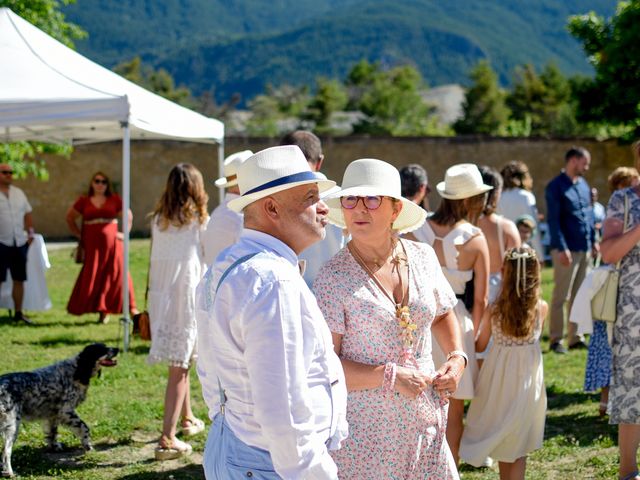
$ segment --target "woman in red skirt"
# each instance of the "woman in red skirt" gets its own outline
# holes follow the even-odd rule
[[[118,218],[122,218],[122,200],[117,194],[113,193],[110,179],[102,172],[96,172],[92,177],[87,195],[80,196],[68,210],[66,218],[71,233],[79,239],[79,248],[84,248],[84,262],[71,295],[67,308],[68,312],[75,315],[99,312],[99,323],[107,323],[109,313],[121,313],[123,308],[122,290],[123,260],[122,234],[118,230]],[[132,282],[129,275],[129,301],[131,313],[137,313]],[[131,224],[132,216],[129,211],[128,228]],[[77,221],[80,217],[81,221],[80,227]]]

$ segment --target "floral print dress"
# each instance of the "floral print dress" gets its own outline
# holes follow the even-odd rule
[[[442,408],[434,391],[430,390],[428,396],[415,400],[378,388],[348,392],[347,417],[349,424],[349,436],[340,450],[331,453],[338,467],[338,474],[340,479],[458,479],[457,471],[445,439],[446,421],[446,409]],[[341,358],[369,365],[383,365],[389,362],[398,362],[403,348],[394,306],[345,247],[323,266],[314,284],[314,290],[319,305],[332,332],[342,336]],[[434,319],[452,309],[456,302],[456,298],[444,276],[432,248],[424,244],[402,240],[409,263],[409,294],[408,305],[412,319],[418,325],[414,353],[420,370],[426,373],[434,373],[434,366],[431,354],[431,326]]]
[[[612,346],[612,372],[609,399],[611,424],[640,424],[640,376],[638,372],[640,361],[640,246],[636,245],[622,258],[617,307],[617,318],[614,326]],[[614,218],[622,222],[624,218],[624,197],[628,197],[629,206],[627,226],[631,228],[640,223],[640,198],[632,187],[617,191],[611,196],[607,210],[607,218]]]

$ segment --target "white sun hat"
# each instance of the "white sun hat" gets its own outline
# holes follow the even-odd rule
[[[330,222],[342,228],[346,226],[340,203],[340,197],[349,196],[386,196],[400,200],[404,206],[393,224],[393,229],[400,233],[405,233],[415,230],[423,224],[426,218],[426,211],[419,206],[401,195],[401,181],[399,172],[394,166],[381,160],[373,159],[359,159],[350,163],[346,168],[340,190],[327,196],[324,200],[329,207],[329,213],[328,217]]]
[[[320,198],[323,200],[326,198],[339,191],[341,187],[339,185],[335,185],[335,186],[325,191],[324,191],[320,194]],[[328,179],[324,173],[318,172],[316,170],[315,175],[319,178],[324,180],[328,180]]]
[[[316,183],[321,193],[335,186],[335,182],[321,178],[311,171],[308,162],[299,147],[294,145],[287,145],[268,148],[252,155],[238,167],[237,176],[240,193],[240,197],[232,200],[227,205],[233,211],[240,212],[248,205],[260,199],[281,191],[305,184]]]
[[[436,189],[441,197],[452,200],[459,200],[472,197],[486,192],[494,188],[483,183],[482,177],[478,167],[474,164],[466,163],[455,165],[447,169],[444,181],[437,184]]]
[[[214,182],[217,187],[221,187],[228,188],[237,185],[237,172],[239,165],[248,159],[254,153],[250,150],[245,150],[229,155],[224,159],[223,168],[224,177],[220,177]]]

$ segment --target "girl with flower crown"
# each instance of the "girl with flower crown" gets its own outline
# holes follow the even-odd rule
[[[478,349],[483,351],[492,336],[493,346],[480,370],[476,386],[476,396],[471,402],[467,415],[467,424],[461,441],[460,456],[465,462],[480,467],[488,456],[499,461],[500,479],[525,479],[526,457],[528,453],[542,447],[546,410],[546,399],[540,338],[548,306],[540,297],[540,265],[535,251],[528,247],[519,247],[507,250],[504,261],[502,289],[495,303],[486,310],[481,321],[477,342]]]

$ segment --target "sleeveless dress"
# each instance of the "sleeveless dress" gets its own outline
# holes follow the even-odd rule
[[[612,344],[612,371],[609,397],[610,417],[609,424],[640,424],[640,376],[637,369],[640,364],[640,246],[636,245],[622,258],[617,306],[617,318],[614,326]],[[609,201],[607,209],[607,218],[614,218],[622,222],[624,218],[624,195],[629,197],[628,229],[640,223],[640,198],[636,193],[634,187],[615,191]]]
[[[488,303],[490,305],[494,303],[497,298],[501,288],[502,284],[502,277],[501,271],[489,274],[489,280]],[[505,247],[504,234],[501,222],[499,220],[496,224],[497,228],[497,233],[499,249],[501,258],[504,258],[506,248]]]
[[[512,462],[541,447],[543,442],[547,400],[543,377],[543,367],[540,340],[542,324],[538,313],[533,331],[527,338],[514,338],[502,332],[499,322],[492,318],[493,347],[482,365],[476,386],[476,396],[471,402],[467,415],[467,421],[461,441],[460,456],[465,462],[477,467],[481,466],[488,456],[500,462]]]
[[[148,296],[152,338],[151,347],[147,360],[150,364],[164,362],[170,365],[186,369],[195,357],[197,336],[195,300],[196,288],[204,273],[204,258],[202,238],[206,228],[206,223],[201,226],[197,220],[180,228],[170,225],[165,230],[161,230],[154,217],[152,224],[152,246],[149,277],[149,292]]]
[[[441,241],[446,264],[442,268],[445,277],[456,295],[463,295],[465,288],[465,284],[473,278],[473,270],[461,270],[457,269],[458,246],[463,245],[473,238],[481,233],[480,229],[469,223],[463,223],[457,226],[443,237],[437,237],[427,220],[421,229],[425,242],[432,246],[437,240]],[[475,341],[472,317],[463,302],[459,300],[454,309],[461,330],[463,349],[468,357],[468,364],[458,386],[457,390],[451,397],[458,399],[470,399],[474,397],[474,386],[478,372],[475,350]],[[434,338],[432,344],[434,363],[438,369],[446,360],[446,356]]]
[[[434,408],[429,404],[384,390],[380,387],[348,392],[347,415],[349,433],[340,450],[330,452],[337,465],[340,479],[405,480],[431,480],[458,479],[458,473],[445,438],[447,408]],[[314,293],[331,331],[342,336],[341,358],[369,365],[383,365],[389,362],[398,362],[403,347],[394,306],[345,247],[322,267],[314,283]],[[420,370],[429,374],[435,372],[431,353],[431,326],[434,319],[450,310],[456,302],[455,296],[444,278],[433,249],[421,243],[401,240],[405,247],[409,263],[409,292],[408,305],[412,319],[417,325],[414,353]]]
[[[75,315],[98,312],[111,313],[121,313],[123,305],[122,297],[123,257],[123,242],[117,238],[118,228],[117,219],[122,209],[122,200],[116,193],[107,197],[103,206],[97,207],[91,202],[88,196],[80,196],[72,207],[82,215],[83,223],[81,231],[81,242],[85,250],[85,259],[69,300],[67,307],[68,312]],[[129,309],[134,310],[136,306],[132,281],[129,274]]]

